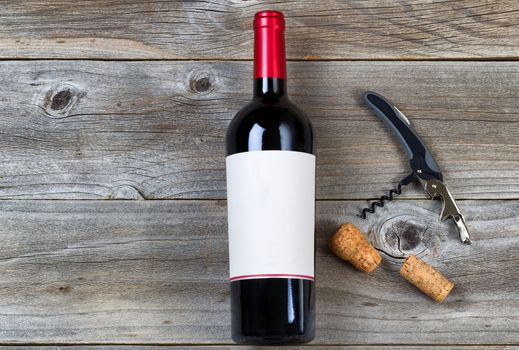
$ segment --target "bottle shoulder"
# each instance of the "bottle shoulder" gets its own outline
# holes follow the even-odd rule
[[[240,152],[263,150],[286,150],[299,151],[309,153],[313,153],[313,132],[311,123],[308,117],[295,105],[287,99],[282,100],[253,100],[238,112],[232,120],[228,128],[227,135],[227,151],[228,155]]]

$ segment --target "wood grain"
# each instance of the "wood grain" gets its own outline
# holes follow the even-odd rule
[[[519,55],[519,28],[515,25],[519,20],[519,3],[513,0],[499,1],[472,0],[454,1],[385,0],[351,1],[328,0],[320,1],[230,1],[99,1],[31,0],[27,1],[3,1],[0,5],[0,58],[66,58],[139,59],[250,59],[252,55],[252,20],[254,12],[270,8],[284,11],[287,17],[287,51],[289,59],[434,59],[499,58],[516,59]]]
[[[25,344],[87,349],[249,349],[230,344],[228,307],[224,161],[224,134],[231,117],[250,97],[251,62],[252,42],[251,20],[255,11],[270,8],[284,11],[287,16],[287,53],[289,64],[290,95],[311,116],[318,138],[318,198],[317,219],[318,329],[314,349],[459,349],[514,349],[519,342],[519,293],[517,289],[519,250],[519,97],[519,62],[401,62],[413,60],[517,60],[519,53],[518,1],[391,0],[290,2],[280,1],[95,1],[0,1],[0,84],[0,200],[0,210],[0,346]],[[392,202],[364,221],[355,216],[366,203],[397,183],[409,170],[403,152],[382,124],[359,103],[360,94],[369,88],[390,97],[408,117],[436,155],[452,192],[460,201],[475,243],[469,247],[459,245],[453,224],[438,222],[440,202],[409,200]],[[371,277],[362,274],[329,253],[325,240],[345,221],[354,221],[383,255],[383,264]],[[436,305],[397,275],[404,257],[415,253],[457,284],[443,305]],[[72,201],[31,199],[185,199],[164,201]],[[425,198],[423,191],[416,186],[405,190],[404,199]]]
[[[0,63],[0,198],[107,199],[225,198],[224,139],[227,126],[236,111],[249,101],[251,93],[251,64],[244,62],[104,62],[82,61],[5,61]],[[360,101],[361,92],[371,89],[386,95],[406,114],[436,156],[453,195],[458,198],[519,198],[519,93],[516,88],[519,83],[519,63],[509,62],[293,62],[289,67],[291,97],[311,116],[317,136],[318,160],[317,194],[319,198],[346,199],[377,198],[393,186],[410,171],[404,152],[384,126]],[[404,190],[406,198],[425,198],[424,192],[416,186]]]
[[[242,350],[249,350],[258,347],[242,345],[162,345],[72,345],[68,344],[65,348],[75,350],[138,350],[142,349],[149,350],[167,350],[171,349],[178,350],[221,350],[225,349]],[[518,347],[513,345],[508,346],[498,345],[477,345],[473,346],[455,345],[442,346],[432,345],[421,345],[416,346],[412,345],[369,345],[368,350],[395,350],[399,349],[410,350],[494,350],[514,350]],[[367,346],[365,345],[360,346],[350,345],[339,346],[335,345],[328,346],[324,345],[316,345],[308,344],[303,347],[315,350],[332,350],[336,349],[353,350],[366,350]],[[15,349],[47,349],[52,350],[63,349],[63,346],[49,345],[33,345],[31,346],[17,345]],[[300,349],[304,346],[283,346],[283,349],[289,350]],[[0,349],[12,349],[12,346],[0,346]]]
[[[51,344],[229,344],[229,308],[225,201],[30,201],[0,201],[0,337],[0,343]],[[317,220],[318,330],[315,345],[353,344],[519,344],[518,326],[519,294],[517,289],[519,250],[519,201],[461,201],[460,206],[467,216],[474,242],[472,246],[460,245],[452,224],[438,223],[438,204],[431,201],[394,201],[367,221],[354,217],[360,202],[323,201],[317,204]],[[386,252],[383,262],[373,275],[367,276],[330,254],[326,246],[326,239],[345,221],[352,221],[365,231],[376,246]],[[412,287],[397,274],[402,260],[396,254],[416,254],[435,267],[457,285],[443,305],[437,305]]]

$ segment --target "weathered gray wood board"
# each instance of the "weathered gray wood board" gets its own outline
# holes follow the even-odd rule
[[[190,344],[229,344],[229,299],[227,283],[227,253],[225,201],[30,201],[0,201],[0,343],[39,343]],[[472,247],[459,244],[453,226],[437,223],[439,203],[430,201],[395,201],[365,222],[355,217],[359,202],[323,201],[317,205],[317,222],[318,330],[315,344],[510,344],[519,342],[519,293],[517,289],[519,250],[519,201],[464,201],[459,204],[468,217],[474,240]],[[364,275],[331,255],[326,248],[326,239],[342,222],[352,220],[369,234],[376,246],[392,255],[416,253],[435,266],[455,283],[456,287],[444,304],[435,304],[397,275],[401,260],[385,256],[380,268],[371,276]]]
[[[150,59],[214,59],[218,58],[249,59],[252,55],[252,43],[251,20],[254,12],[270,8],[284,11],[287,16],[287,57],[294,59],[405,59],[428,58],[517,58],[519,54],[519,28],[515,25],[519,20],[519,3],[513,0],[501,1],[425,1],[416,0],[394,1],[340,1],[336,0],[314,1],[172,1],[51,1],[8,1],[0,4],[0,58],[67,58]]]
[[[0,198],[50,198],[54,199],[107,198],[225,198],[224,139],[226,129],[235,112],[251,98],[251,64],[247,62],[108,62],[76,61],[3,61],[0,67]],[[294,62],[289,65],[291,96],[313,119],[317,136],[318,162],[317,194],[319,198],[360,199],[379,197],[409,172],[408,162],[402,149],[384,126],[359,100],[363,90],[372,89],[390,97],[408,117],[433,151],[444,171],[446,180],[456,198],[519,198],[519,96],[519,62]],[[415,188],[404,191],[407,198],[424,198],[424,192]]]
[[[318,330],[313,349],[396,349],[514,349],[519,342],[519,249],[519,62],[519,8],[518,1],[377,1],[121,1],[40,1],[0,1],[0,114],[0,229],[0,345],[60,345],[102,344],[87,349],[165,348],[188,349],[250,349],[231,345],[228,308],[224,157],[224,135],[231,117],[250,99],[252,62],[252,42],[251,20],[254,12],[271,7],[287,14],[287,53],[289,62],[289,86],[292,99],[310,115],[316,129],[318,150],[317,219]],[[417,186],[405,190],[404,200],[393,202],[364,221],[355,216],[366,203],[395,185],[409,170],[404,153],[382,124],[360,102],[360,94],[369,88],[387,95],[410,119],[438,159],[451,190],[460,201],[475,243],[470,247],[460,245],[453,224],[438,222],[440,202],[415,200],[426,196]],[[354,221],[384,255],[384,264],[371,276],[365,276],[329,254],[325,241],[343,221]],[[401,257],[417,253],[457,284],[446,303],[438,306],[398,276]],[[511,60],[495,62],[409,62],[417,60]],[[96,201],[75,199],[175,199],[147,201]]]
[[[365,347],[365,345],[357,346],[347,345],[341,346],[333,345],[329,346],[323,345],[308,345],[304,346],[301,345],[297,346],[282,346],[283,349],[291,350],[305,348],[310,348],[314,350],[367,350],[395,350],[399,349],[410,350],[482,350],[512,350],[518,348],[512,345],[508,346],[486,346],[478,345],[474,346],[454,345],[443,346],[429,345],[418,346],[400,345],[378,345]],[[79,350],[138,350],[142,349],[149,350],[167,350],[171,349],[178,350],[223,350],[227,349],[238,350],[248,350],[257,349],[260,347],[241,345],[164,345],[67,345],[66,349]],[[63,349],[63,346],[51,345],[45,345],[41,346],[35,345],[32,346],[19,345],[15,346],[0,346],[0,349],[46,349],[50,350]]]

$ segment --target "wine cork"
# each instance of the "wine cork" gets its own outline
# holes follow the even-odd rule
[[[329,240],[329,247],[332,251],[335,254],[342,259],[348,261],[358,269],[368,273],[374,271],[381,261],[381,257],[377,250],[366,240],[358,228],[351,223],[344,223],[339,229]]]
[[[447,279],[439,272],[416,256],[409,256],[404,262],[404,263],[400,270],[400,274],[408,281],[434,300],[440,303],[444,301],[455,285]]]

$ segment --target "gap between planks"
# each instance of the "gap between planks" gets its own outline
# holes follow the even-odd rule
[[[502,63],[519,61],[519,56],[513,57],[483,57],[441,58],[429,58],[419,57],[393,58],[389,57],[385,58],[339,58],[299,59],[287,59],[286,62],[504,62]],[[253,62],[253,59],[243,58],[221,58],[217,57],[201,58],[112,58],[99,58],[77,57],[65,57],[61,58],[51,57],[19,58],[0,58],[0,62],[9,61],[73,61],[126,62],[216,62]]]
[[[123,348],[127,350],[140,349],[153,349],[158,348],[163,349],[167,348],[174,349],[182,349],[186,348],[191,349],[243,349],[260,348],[260,346],[248,345],[244,345],[233,343],[226,344],[218,343],[186,343],[182,344],[164,343],[151,344],[147,343],[43,343],[22,343],[16,344],[0,343],[0,349],[5,348],[38,348],[61,347],[90,350],[88,349],[102,349]],[[369,349],[376,350],[397,349],[420,350],[447,350],[451,349],[464,350],[499,350],[516,349],[519,344],[507,344],[503,345],[497,344],[471,344],[467,345],[453,344],[437,345],[439,344],[393,344],[389,345],[383,344],[369,344],[365,345],[347,344],[329,345],[313,343],[308,344],[290,345],[282,346],[283,349],[290,350],[304,348],[320,349],[324,350],[329,349],[339,349],[356,350]]]

